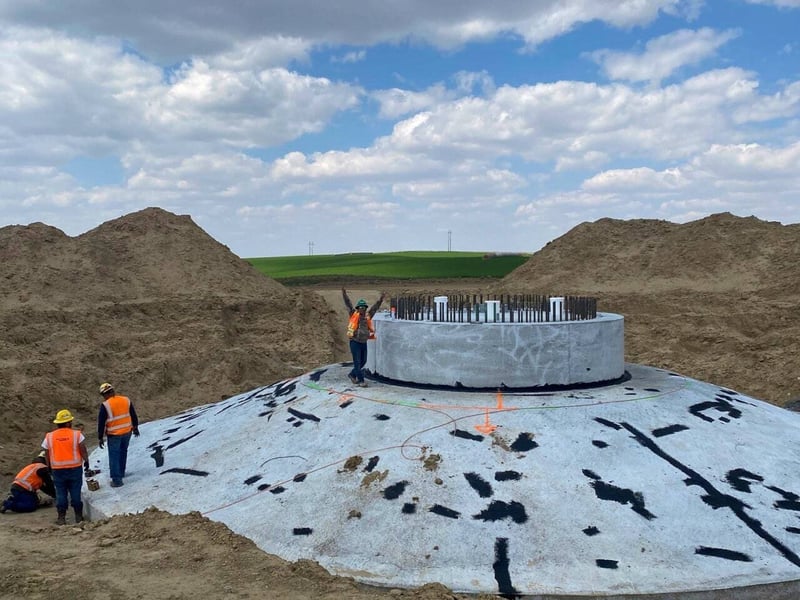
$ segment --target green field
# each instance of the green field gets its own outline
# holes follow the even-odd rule
[[[528,254],[500,254],[473,252],[420,252],[410,251],[387,253],[354,253],[331,255],[319,255],[251,258],[245,259],[262,272],[275,280],[305,280],[324,279],[337,276],[348,276],[368,278],[403,279],[490,278],[502,278],[530,258]]]

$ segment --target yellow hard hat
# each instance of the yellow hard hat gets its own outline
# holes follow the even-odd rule
[[[53,423],[57,424],[61,424],[71,422],[74,418],[70,411],[66,409],[62,409],[57,413]]]
[[[107,383],[102,383],[99,388],[99,390],[100,394],[104,394],[113,391],[113,386],[109,383],[105,382]]]

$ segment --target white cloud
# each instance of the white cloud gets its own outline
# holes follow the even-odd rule
[[[600,65],[607,76],[613,80],[644,81],[658,82],[668,77],[681,67],[695,64],[712,55],[719,47],[738,36],[740,32],[732,30],[717,32],[709,28],[703,28],[698,30],[680,30],[648,41],[644,51],[638,54],[618,52],[607,50],[599,50],[590,54],[591,58]]]
[[[127,40],[144,55],[160,64],[170,64],[186,58],[225,53],[237,45],[264,38],[301,38],[314,44],[336,44],[365,45],[414,39],[442,48],[453,48],[469,42],[486,40],[508,33],[521,37],[529,49],[570,31],[580,24],[598,20],[622,28],[643,25],[655,19],[660,12],[689,15],[695,11],[696,0],[546,0],[524,3],[513,0],[496,0],[490,3],[480,0],[442,0],[432,3],[427,0],[408,0],[402,3],[365,3],[359,0],[342,0],[323,4],[315,0],[265,0],[261,2],[244,2],[236,0],[221,4],[215,0],[177,0],[170,2],[155,0],[120,1],[86,0],[78,4],[16,2],[6,0],[0,4],[0,21],[16,22],[39,27],[66,28],[91,34],[100,33]]]
[[[358,51],[352,51],[348,52],[341,56],[335,56],[331,58],[331,62],[336,63],[347,64],[351,64],[361,62],[365,59],[367,55],[366,51],[362,49]]]
[[[239,254],[305,253],[305,244],[314,239],[316,252],[442,247],[450,229],[457,247],[484,245],[485,250],[534,249],[581,221],[602,216],[680,218],[703,211],[763,207],[763,216],[797,220],[797,140],[800,136],[800,87],[795,68],[774,67],[793,40],[775,39],[768,68],[761,74],[729,62],[748,41],[749,28],[731,45],[736,29],[689,28],[651,39],[638,53],[603,52],[594,56],[616,82],[602,85],[562,45],[545,43],[569,32],[587,48],[581,24],[600,22],[584,31],[622,29],[645,40],[680,18],[687,22],[701,14],[697,0],[545,0],[541,2],[454,0],[394,3],[279,1],[252,3],[121,1],[110,3],[93,0],[69,4],[0,1],[0,197],[0,211],[14,220],[51,220],[75,234],[102,221],[154,204],[192,218]],[[111,157],[122,165],[124,182],[84,189],[64,168],[81,156]],[[384,52],[398,80],[426,82],[377,91],[388,73],[374,74]],[[423,64],[403,69],[403,51],[435,60],[436,77]],[[354,241],[351,224],[366,219],[371,226]],[[667,12],[675,17],[646,27]],[[547,52],[559,46],[551,66]],[[461,44],[482,41],[459,53]]]
[[[753,4],[757,4],[774,6],[782,8],[800,8],[800,0],[744,0],[748,3]]]
[[[440,83],[430,87],[422,92],[415,92],[398,88],[375,91],[370,95],[380,104],[379,117],[386,119],[394,119],[412,113],[420,112],[452,98],[454,93],[446,89],[444,85]]]
[[[253,57],[236,61],[227,56],[210,62],[199,59],[182,65],[165,81],[162,70],[123,50],[116,43],[105,41],[81,41],[51,30],[4,29],[0,38],[0,82],[0,126],[14,142],[6,148],[0,141],[0,159],[15,164],[37,163],[62,164],[74,155],[123,154],[129,144],[158,146],[159,152],[224,144],[237,148],[278,144],[321,129],[336,113],[353,108],[360,102],[361,90],[351,85],[295,73],[282,68],[264,68],[256,71],[232,69],[238,63],[250,65]]]

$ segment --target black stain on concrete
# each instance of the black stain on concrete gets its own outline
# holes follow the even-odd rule
[[[593,536],[597,535],[600,533],[599,529],[595,526],[588,526],[582,530],[584,534],[590,537]]]
[[[300,527],[302,528],[293,528],[292,533],[297,536],[308,536],[312,534],[314,529],[305,527]]]
[[[525,523],[528,519],[524,505],[516,501],[507,502],[496,500],[490,503],[486,509],[479,513],[473,516],[473,519],[480,520],[487,522],[494,522],[506,519],[510,519],[518,524]]]
[[[381,421],[385,421],[390,419],[391,418],[387,415],[383,414],[375,414],[374,417],[376,420]]]
[[[292,408],[287,408],[288,412],[293,415],[301,419],[305,420],[309,420],[315,422],[320,422],[320,418],[314,415],[309,413],[305,413]]]
[[[417,506],[413,503],[404,503],[402,509],[402,513],[405,514],[414,514],[416,511]]]
[[[491,484],[485,480],[480,475],[470,472],[472,473],[464,473],[464,476],[471,487],[477,492],[480,497],[485,498],[491,497],[493,494],[493,490]]]
[[[786,527],[785,530],[786,531],[793,534],[800,534],[800,528],[794,527]]]
[[[185,423],[193,420],[200,417],[205,411],[197,411],[199,412],[189,414],[182,417],[176,418],[176,421],[181,424],[185,424]]]
[[[689,412],[693,415],[707,422],[712,422],[715,420],[704,413],[712,409],[726,414],[731,418],[736,419],[740,418],[742,414],[740,410],[734,407],[728,400],[719,397],[713,401],[700,402],[689,407]]]
[[[296,388],[297,382],[296,380],[285,380],[275,384],[275,387],[272,393],[272,398],[277,398],[294,392]]]
[[[736,551],[727,549],[701,546],[695,549],[695,554],[720,558],[733,561],[752,562],[752,558],[746,554]]]
[[[160,445],[156,445],[153,452],[150,456],[154,459],[156,468],[161,468],[164,464],[164,456],[162,448]]]
[[[689,429],[689,427],[681,424],[674,424],[672,425],[652,430],[653,437],[662,437],[684,431]]]
[[[610,445],[603,441],[599,440],[593,440],[592,443],[595,446],[599,448],[605,448],[609,446],[607,445]]]
[[[498,591],[501,597],[508,599],[519,598],[519,591],[513,585],[510,574],[510,563],[508,547],[508,538],[496,538],[494,549],[495,557],[493,565],[494,576],[498,586]]]
[[[244,482],[247,485],[251,485],[256,482],[260,480],[262,477],[261,475],[255,475],[246,479]]]
[[[241,406],[247,403],[253,399],[258,397],[259,395],[265,388],[260,388],[255,390],[246,396],[235,402],[228,403],[215,413],[215,416],[220,414],[232,408]]]
[[[797,554],[768,532],[759,520],[748,514],[746,510],[748,506],[738,499],[723,493],[716,489],[713,484],[704,478],[698,473],[667,453],[642,432],[627,423],[622,423],[626,430],[631,433],[633,438],[643,446],[675,468],[687,475],[685,482],[687,486],[698,486],[707,493],[701,499],[714,508],[726,507],[748,528],[756,535],[773,547],[788,561],[796,566],[800,567],[800,558]]]
[[[470,432],[458,429],[456,429],[453,431],[448,432],[455,437],[472,441],[481,442],[484,440],[484,436],[479,435],[475,434],[471,434]]]
[[[328,370],[326,369],[318,369],[310,374],[309,377],[310,381],[318,382],[323,374]]]
[[[169,435],[178,431],[182,428],[179,427],[175,427],[177,428],[172,428],[165,431],[162,435]]]
[[[286,491],[286,488],[282,486],[277,486],[270,489],[270,493],[275,494],[275,495],[280,494]]]
[[[460,512],[454,510],[440,505],[435,503],[429,510],[429,512],[442,516],[454,519],[460,518]]]
[[[595,417],[594,420],[599,423],[607,427],[611,428],[615,430],[620,430],[621,426],[614,422],[599,417]]]
[[[618,569],[618,561],[614,560],[606,559],[596,559],[596,564],[599,568],[612,569]]]
[[[660,393],[661,390],[657,388],[643,388],[644,391],[655,393]]]
[[[528,432],[522,432],[511,445],[511,450],[518,452],[524,452],[532,450],[538,447],[538,443],[533,440],[533,434]]]
[[[738,392],[733,391],[724,389],[722,389],[717,393],[716,397],[732,402],[736,402],[742,404],[750,406],[756,406],[755,403],[746,401],[739,396]]]
[[[203,433],[203,429],[185,438],[183,438],[173,443],[166,448],[168,450],[178,446],[182,444]]]
[[[522,478],[522,474],[516,471],[510,470],[505,471],[500,471],[496,472],[494,476],[495,480],[499,482],[504,481],[508,481],[519,480]]]
[[[773,506],[778,509],[783,510],[800,511],[800,499],[797,494],[782,489],[775,486],[766,486],[766,488],[779,494],[783,497],[783,500],[776,501]]]
[[[307,477],[307,473],[299,473],[293,477],[293,481],[296,482],[303,482]]]
[[[205,477],[209,475],[209,473],[204,471],[197,470],[184,468],[171,468],[160,472],[161,475],[168,473],[174,473],[190,475],[194,476]]]
[[[635,492],[629,489],[619,487],[603,481],[597,474],[588,469],[585,469],[581,472],[588,478],[593,480],[590,485],[594,488],[596,496],[602,500],[613,501],[624,505],[629,504],[632,510],[641,516],[649,520],[656,518],[654,514],[650,513],[646,508],[644,498],[641,492]]]
[[[262,483],[256,488],[260,491],[263,491],[269,488],[270,486],[270,484],[266,483]]]
[[[740,468],[738,469],[733,469],[726,474],[726,482],[737,491],[748,493],[751,493],[751,481],[760,483],[764,481],[763,477],[757,474],[748,471]]]
[[[383,490],[383,497],[388,500],[393,500],[399,498],[404,492],[409,483],[408,481],[403,480],[392,485],[388,487]]]
[[[339,408],[343,409],[349,406],[353,403],[353,400],[351,399],[345,401],[340,404],[339,403]]]
[[[365,472],[372,472],[375,468],[377,465],[379,461],[379,457],[378,456],[374,456],[369,459],[367,464],[363,470]]]

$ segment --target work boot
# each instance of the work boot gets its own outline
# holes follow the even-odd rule
[[[80,523],[84,521],[83,513],[83,509],[74,508],[75,522],[76,524]]]
[[[60,526],[65,525],[66,525],[66,510],[61,510],[59,509],[57,513],[57,519],[55,523],[55,524]]]

